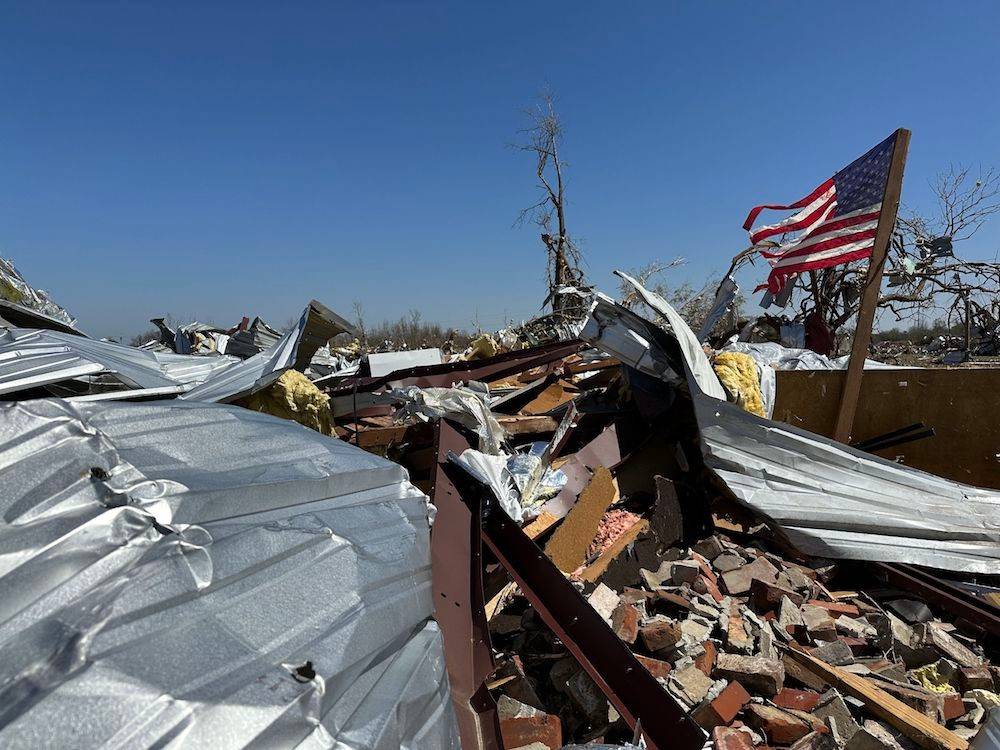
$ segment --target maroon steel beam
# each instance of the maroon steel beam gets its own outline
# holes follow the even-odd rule
[[[471,517],[481,516],[483,540],[514,580],[546,624],[559,638],[632,729],[638,725],[652,750],[699,750],[704,744],[706,735],[676,701],[638,661],[630,650],[593,608],[522,530],[493,500],[488,490],[452,462],[445,470],[471,510]],[[442,424],[442,432],[452,427]]]
[[[499,379],[568,357],[586,347],[584,342],[575,340],[567,342],[556,342],[528,349],[506,352],[486,359],[448,363],[409,368],[378,377],[360,377],[348,378],[326,387],[326,392],[332,395],[348,394],[356,388],[358,392],[366,392],[390,383],[395,383],[401,386],[436,387],[449,387],[458,381],[480,380],[488,378]],[[320,380],[319,385],[326,385]]]
[[[997,609],[988,603],[980,600],[960,588],[940,579],[918,568],[904,564],[872,563],[884,579],[894,586],[914,593],[957,617],[965,619],[968,623],[985,631],[995,640],[1000,638],[1000,616]]]
[[[437,512],[431,536],[432,583],[436,619],[443,634],[446,667],[463,750],[502,750],[503,746],[495,703],[485,684],[495,669],[486,618],[482,576],[482,549],[478,508],[473,509],[464,502],[442,468],[449,452],[459,454],[470,446],[465,437],[450,425],[439,419],[435,440],[438,459],[432,495]]]

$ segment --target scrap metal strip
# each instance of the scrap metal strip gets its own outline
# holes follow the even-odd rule
[[[482,516],[482,538],[549,628],[553,631],[612,704],[630,727],[635,728],[638,722],[649,746],[652,750],[695,750],[704,746],[705,734],[660,683],[642,666],[629,649],[604,620],[512,519],[493,501],[488,489],[470,476],[457,464],[449,463],[444,469],[472,511],[471,516]]]

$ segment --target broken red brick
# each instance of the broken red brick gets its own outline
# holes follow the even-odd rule
[[[809,723],[789,712],[771,706],[751,703],[747,707],[746,715],[748,723],[764,732],[769,741],[776,744],[785,745],[791,744],[810,733],[813,729]]]
[[[691,556],[694,561],[698,563],[702,573],[714,583],[717,584],[718,582],[717,576],[706,559],[701,555],[696,552],[692,552]]]
[[[814,709],[821,697],[819,693],[809,690],[800,690],[786,687],[779,691],[771,701],[780,708],[802,710],[800,711],[810,712]]]
[[[790,589],[784,588],[760,579],[755,579],[751,582],[750,591],[750,604],[757,613],[773,612],[778,608],[782,598],[787,596],[795,606],[800,606],[805,599],[802,595]]]
[[[707,676],[710,676],[715,666],[717,651],[715,643],[711,641],[705,641],[702,645],[704,649],[704,653],[696,658],[694,661],[695,666]]]
[[[671,669],[671,664],[667,662],[638,654],[634,654],[635,658],[645,667],[654,678],[666,678]]]
[[[959,670],[959,684],[963,693],[975,689],[982,689],[990,691],[994,691],[994,682],[992,674],[989,668],[985,667],[964,667]]]
[[[611,624],[613,629],[618,636],[627,643],[634,643],[638,637],[639,629],[640,613],[638,609],[635,605],[624,602],[620,602],[612,613],[611,618]]]
[[[716,698],[701,705],[693,712],[692,716],[699,725],[706,729],[710,729],[722,725],[728,725],[752,698],[739,682],[730,682]]]
[[[650,651],[657,651],[674,646],[680,639],[682,635],[680,627],[677,623],[664,619],[655,621],[640,628],[640,632],[643,642]]]
[[[846,636],[842,636],[837,639],[846,644],[855,655],[862,655],[871,651],[872,649],[870,642],[862,638],[858,638]]]
[[[720,726],[714,729],[712,733],[712,739],[715,750],[754,750],[754,745],[748,733],[737,729]]]
[[[691,610],[692,606],[691,601],[682,595],[674,592],[659,590],[654,592],[655,598],[657,598],[687,610]]]
[[[813,599],[806,602],[807,604],[827,610],[831,617],[835,619],[842,615],[846,615],[855,618],[860,616],[860,611],[857,606],[844,602],[827,602]]]
[[[545,714],[538,716],[505,718],[500,720],[500,728],[504,747],[518,748],[537,742],[553,750],[562,747],[562,729],[559,717],[551,714]]]
[[[966,711],[961,695],[954,693],[943,694],[942,710],[941,708],[942,719],[947,722],[965,715]]]
[[[706,593],[710,595],[715,602],[720,602],[725,598],[719,589],[716,581],[702,575],[699,580],[704,588]]]

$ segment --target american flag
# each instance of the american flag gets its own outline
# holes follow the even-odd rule
[[[759,251],[773,265],[766,284],[759,285],[758,290],[766,288],[775,295],[781,291],[790,277],[804,271],[819,269],[869,257],[872,251],[896,137],[895,133],[820,185],[807,196],[790,205],[763,205],[752,208],[744,224],[744,229],[749,231],[752,244],[798,232],[794,237],[775,247]],[[801,209],[795,214],[777,223],[750,229],[763,209],[785,210]]]

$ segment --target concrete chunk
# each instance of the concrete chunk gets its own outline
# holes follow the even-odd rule
[[[611,615],[619,604],[620,596],[607,586],[601,582],[590,595],[587,600],[599,615],[609,623],[611,622]]]
[[[668,678],[668,687],[673,694],[690,708],[699,704],[707,695],[713,684],[712,680],[704,675],[693,663],[688,666],[671,672]]]
[[[750,589],[752,581],[756,579],[772,584],[776,583],[778,571],[765,557],[758,557],[753,562],[736,569],[723,573],[720,577],[724,591],[731,595],[739,595],[747,593]]]
[[[738,681],[751,692],[769,697],[775,695],[783,686],[785,673],[781,660],[758,657],[721,653],[717,655],[713,676]]]

